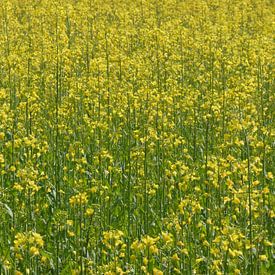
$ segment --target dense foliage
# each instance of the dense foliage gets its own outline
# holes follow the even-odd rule
[[[33,0],[1,0],[0,14],[0,274],[236,274],[274,274],[274,227],[275,131],[275,107],[273,49],[274,4],[271,0]]]

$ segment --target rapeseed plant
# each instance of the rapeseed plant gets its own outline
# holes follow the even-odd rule
[[[156,274],[274,274],[274,239],[275,111],[273,53],[273,2],[266,0],[185,0],[144,0],[140,1],[64,0],[2,0],[0,10],[0,267],[0,274]]]

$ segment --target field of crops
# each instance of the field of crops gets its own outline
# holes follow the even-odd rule
[[[218,274],[275,274],[274,250],[275,212],[275,93],[273,60],[274,48],[274,1],[270,0],[0,0],[0,274],[107,274]]]

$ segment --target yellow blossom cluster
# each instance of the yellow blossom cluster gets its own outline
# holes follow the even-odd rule
[[[189,274],[274,274],[275,190],[275,104],[274,81],[274,2],[268,0],[14,0],[0,0],[0,274]]]

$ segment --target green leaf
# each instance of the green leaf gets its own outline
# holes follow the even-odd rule
[[[4,207],[8,215],[12,218],[13,218],[13,212],[9,206],[7,204],[1,203]]]

